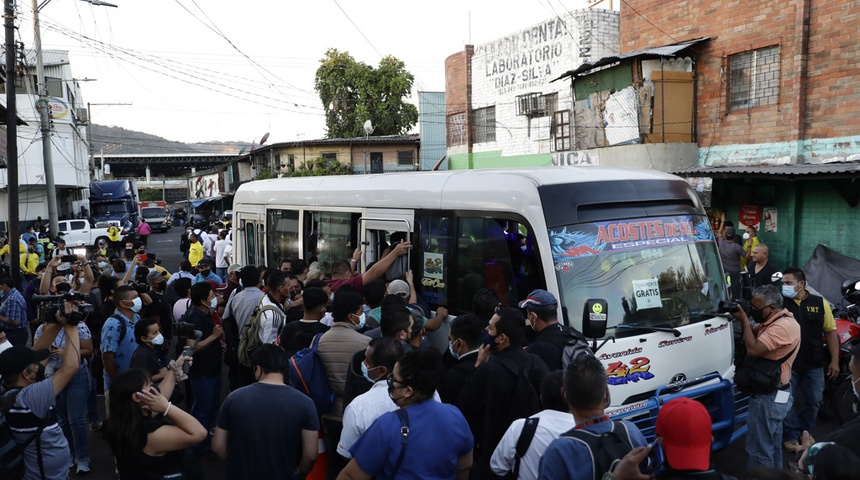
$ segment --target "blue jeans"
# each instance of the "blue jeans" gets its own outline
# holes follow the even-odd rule
[[[216,413],[216,408],[220,397],[221,385],[221,375],[213,377],[203,376],[189,377],[194,394],[194,399],[190,414],[199,421],[208,432],[214,421]],[[211,439],[207,434],[207,439],[199,445],[200,449],[204,451],[208,450]]]
[[[825,375],[823,367],[803,370],[793,370],[791,378],[791,392],[801,392],[803,399],[803,404],[798,408],[791,409],[785,419],[784,426],[783,441],[795,440],[800,441],[803,430],[812,432],[823,397],[823,392],[825,384]]]
[[[60,425],[68,441],[73,458],[89,462],[88,443],[87,406],[90,389],[89,375],[86,367],[80,369],[58,396],[56,402]]]
[[[216,267],[216,275],[218,275],[225,283],[228,276],[228,267]]]
[[[100,414],[98,409],[97,386],[94,376],[89,371],[88,374],[89,387],[90,387],[87,404],[88,420],[89,424],[97,424],[100,420]]]
[[[746,439],[746,448],[748,455],[748,468],[760,466],[782,468],[782,437],[783,421],[791,409],[793,401],[790,395],[787,402],[781,404],[775,403],[775,397],[780,390],[769,394],[750,396],[747,423],[749,430]]]

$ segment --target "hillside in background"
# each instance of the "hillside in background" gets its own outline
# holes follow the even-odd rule
[[[247,149],[252,144],[245,142],[224,142],[186,143],[171,141],[158,136],[136,131],[129,130],[119,127],[106,126],[91,124],[91,138],[93,145],[93,151],[97,156],[102,150],[106,154],[160,154],[203,153],[230,153],[237,154],[243,147]]]

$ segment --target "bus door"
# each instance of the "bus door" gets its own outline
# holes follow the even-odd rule
[[[411,241],[414,222],[414,211],[410,210],[382,209],[367,209],[365,215],[358,219],[362,252],[361,267],[364,272],[368,265],[381,259],[394,242],[405,241]],[[395,263],[386,275],[386,282],[402,277],[399,272],[403,274],[410,268],[412,251],[405,258]]]
[[[263,217],[258,213],[237,213],[235,223],[238,227],[238,232],[241,236],[244,247],[241,253],[242,257],[235,260],[244,265],[253,265],[255,266],[264,264],[263,257],[264,257],[263,244],[265,237],[265,227],[263,223]]]

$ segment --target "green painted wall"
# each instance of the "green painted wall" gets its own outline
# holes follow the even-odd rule
[[[501,168],[544,166],[552,166],[552,156],[550,153],[529,155],[513,156],[502,156],[502,151],[491,151],[466,154],[457,154],[449,156],[448,170],[468,169]]]
[[[576,80],[573,85],[576,101],[586,100],[591,93],[608,90],[611,92],[617,92],[632,85],[632,72],[631,63],[628,61],[620,65],[594,73]]]
[[[781,269],[790,266],[803,267],[818,244],[822,244],[840,253],[853,258],[860,258],[860,243],[857,238],[860,227],[856,224],[860,216],[860,207],[851,207],[834,187],[841,182],[847,188],[851,188],[850,180],[814,180],[793,182],[755,179],[745,180],[732,180],[716,179],[714,183],[713,207],[726,210],[728,218],[738,225],[740,205],[749,204],[777,208],[778,232],[765,232],[763,218],[759,235],[760,241],[769,245],[771,260]]]

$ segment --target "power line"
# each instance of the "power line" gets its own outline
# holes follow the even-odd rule
[[[384,56],[375,46],[356,24],[341,6],[337,0],[332,0],[335,4],[346,17],[347,19],[354,27],[358,32],[376,52],[382,59]]]

